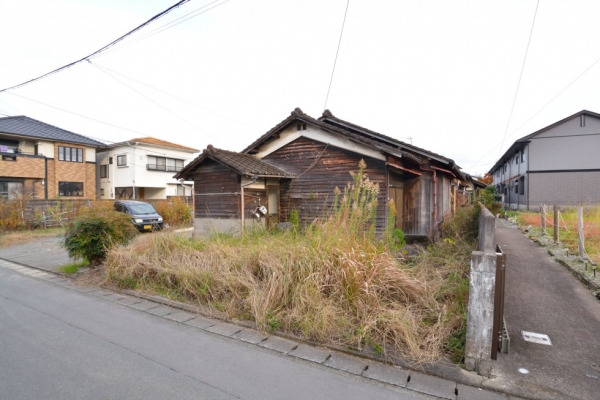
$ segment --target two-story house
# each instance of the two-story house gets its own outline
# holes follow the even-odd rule
[[[489,171],[497,190],[503,197],[504,208],[514,209],[539,209],[542,204],[565,206],[599,204],[600,200],[600,158],[597,154],[600,150],[600,114],[583,110],[533,133],[515,141],[511,146]]]
[[[193,159],[198,150],[151,137],[145,137],[130,140],[110,145],[99,154],[100,199],[164,199],[168,196],[176,196],[191,195],[191,182],[187,184],[172,177]]]
[[[25,116],[0,117],[0,198],[13,198],[23,196],[36,199],[70,198],[79,199],[95,199],[97,190],[96,183],[96,151],[105,146],[103,143]]]

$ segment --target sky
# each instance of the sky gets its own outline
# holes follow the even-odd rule
[[[584,109],[600,113],[600,3],[596,0],[505,0],[499,1],[273,0],[191,0],[92,59],[28,85],[0,93],[0,116],[24,115],[108,143],[149,136],[202,150],[208,145],[238,152],[285,118],[297,107],[317,119],[326,108],[339,118],[451,158],[466,172],[477,176],[486,172],[515,140]],[[0,0],[0,35],[1,39],[0,90],[21,83],[91,54],[177,2],[172,0]]]

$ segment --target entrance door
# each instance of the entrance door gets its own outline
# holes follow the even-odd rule
[[[390,186],[390,198],[393,199],[396,207],[395,228],[403,229],[403,184],[395,184],[392,186]]]

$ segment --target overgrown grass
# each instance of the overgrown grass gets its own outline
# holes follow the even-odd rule
[[[3,248],[26,243],[57,236],[62,236],[64,232],[64,228],[52,228],[50,229],[27,230],[13,231],[0,231],[0,248]]]
[[[329,219],[315,223],[302,232],[271,232],[263,230],[248,232],[240,236],[220,235],[200,241],[172,234],[161,234],[143,237],[128,247],[116,249],[109,254],[105,265],[107,278],[121,286],[166,293],[197,302],[230,318],[254,320],[263,331],[287,331],[314,341],[360,349],[367,345],[382,353],[403,355],[418,361],[431,361],[449,353],[457,362],[462,356],[468,292],[468,258],[473,246],[472,228],[476,229],[475,210],[465,211],[445,224],[445,240],[430,246],[428,251],[412,262],[404,262],[394,257],[393,244],[376,239],[373,222],[378,188],[362,175],[362,168],[344,192],[336,191],[336,202]]]
[[[57,268],[58,271],[61,272],[69,274],[73,274],[79,271],[79,269],[88,265],[90,263],[86,260],[78,262],[77,262],[65,265]]]
[[[600,207],[594,207],[592,208],[584,208],[583,216],[584,218],[584,231],[586,252],[594,262],[600,263]],[[560,212],[559,225],[559,240],[565,245],[574,253],[578,253],[578,220],[576,208],[569,208]],[[517,221],[522,225],[526,227],[531,225],[541,235],[541,214],[533,212],[522,212],[517,214]],[[546,233],[552,237],[554,234],[554,214],[552,210],[546,214]]]

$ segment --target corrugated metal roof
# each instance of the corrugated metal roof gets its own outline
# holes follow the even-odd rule
[[[0,132],[4,133],[43,139],[70,143],[87,145],[97,147],[105,147],[104,143],[95,140],[54,126],[25,116],[13,116],[0,118]]]

